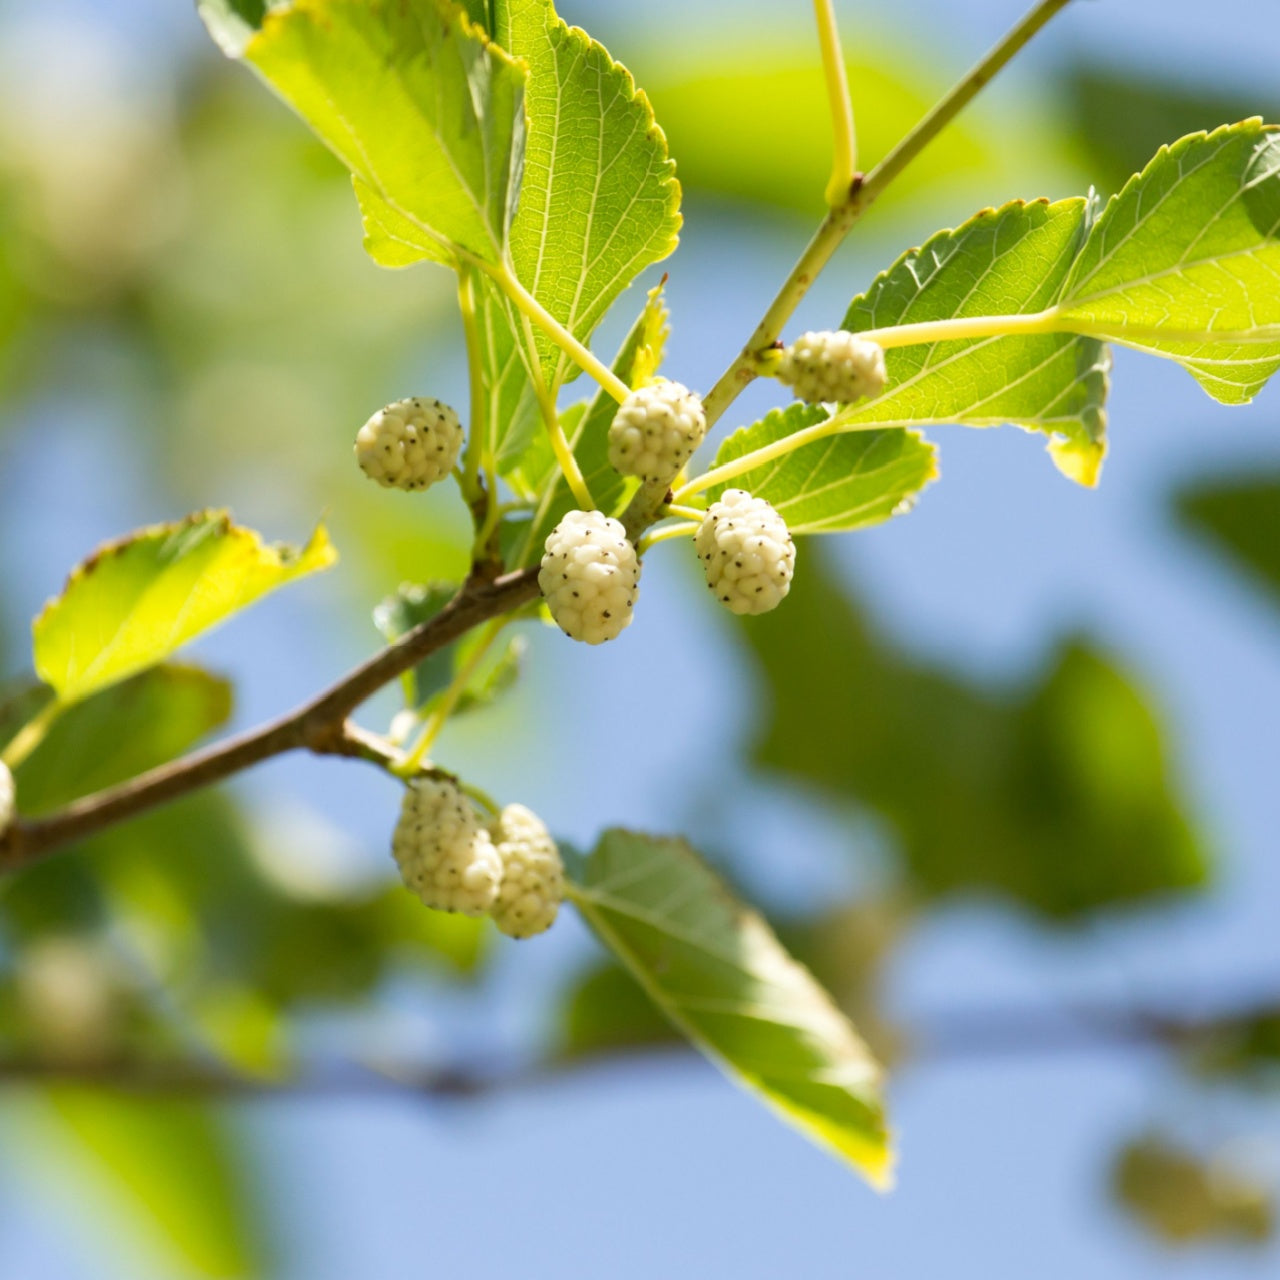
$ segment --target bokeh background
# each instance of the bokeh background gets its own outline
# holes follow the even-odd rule
[[[1280,1188],[1280,1113],[1267,1091],[1280,1064],[1280,425],[1274,388],[1245,410],[1215,406],[1172,363],[1116,354],[1110,458],[1096,493],[1073,488],[1021,432],[939,429],[944,476],[909,515],[871,532],[801,546],[798,587],[779,615],[743,624],[708,608],[691,559],[667,543],[649,557],[639,619],[618,644],[590,653],[548,630],[531,632],[522,682],[504,701],[451,727],[437,758],[584,846],[608,824],[690,834],[833,988],[890,1063],[901,1185],[881,1198],[676,1046],[571,915],[545,940],[518,945],[417,909],[389,875],[395,784],[358,765],[288,758],[0,885],[0,1274],[18,1280],[250,1275],[315,1280],[424,1274],[615,1276],[1247,1277],[1277,1273],[1272,1202]],[[102,539],[204,506],[225,506],[270,537],[300,541],[323,513],[344,558],[337,570],[274,598],[197,646],[204,695],[183,732],[192,740],[224,718],[245,727],[300,700],[379,644],[371,608],[400,584],[459,573],[468,541],[457,497],[377,491],[350,463],[353,430],[382,402],[418,392],[465,402],[465,359],[446,272],[382,273],[362,255],[357,212],[340,168],[248,75],[218,58],[189,4],[165,0],[0,2],[0,667],[14,678],[0,710],[25,696],[29,620],[72,565]],[[874,211],[806,302],[796,327],[830,327],[877,270],[932,231],[1010,197],[1114,191],[1164,140],[1256,113],[1280,120],[1280,42],[1270,1],[1080,0]],[[670,264],[671,376],[705,389],[736,349],[819,217],[828,137],[808,0],[619,4],[564,0],[561,13],[599,36],[649,90],[686,184],[684,243]],[[841,2],[865,162],[874,161],[1019,13],[1017,0]],[[123,709],[107,705],[33,759],[46,797],[119,746]],[[644,297],[635,287],[596,341],[610,350]],[[744,397],[729,428],[777,398],[766,385]],[[366,710],[378,728],[396,711],[390,694]]]

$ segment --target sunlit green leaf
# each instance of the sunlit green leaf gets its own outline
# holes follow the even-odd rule
[[[23,813],[36,816],[87,794],[115,784],[176,757],[227,720],[231,709],[231,687],[226,681],[193,667],[168,665],[152,668],[65,708],[15,774]]]
[[[1052,458],[1064,473],[1083,484],[1095,484],[1105,451],[1105,408],[1110,360],[1104,344],[1094,339],[1064,333],[1023,336],[998,336],[897,347],[886,352],[888,380],[885,392],[849,414],[851,423],[903,426],[950,423],[981,427],[1011,424],[1049,435]],[[851,304],[842,327],[852,331],[971,316],[1037,313],[1053,303],[1087,231],[1088,203],[1080,198],[1056,202],[1015,202],[980,213],[957,229],[938,233],[920,248],[908,251]]]
[[[877,1186],[890,1180],[891,1156],[881,1097],[879,1070],[851,1025],[808,972],[788,956],[761,917],[742,905],[684,842],[615,830],[606,832],[590,857],[571,859],[572,899],[595,932],[677,1027],[729,1075],[816,1142],[851,1163]]]
[[[1092,228],[1062,290],[1058,306],[1062,322],[1153,354],[1171,357],[1187,367],[1213,399],[1232,404],[1251,400],[1280,365],[1280,132],[1256,119],[1191,136],[1162,149],[1110,202]]]
[[[511,230],[511,257],[517,277],[541,304],[584,343],[617,296],[644,268],[673,252],[680,224],[680,191],[662,134],[648,101],[627,71],[581,29],[569,26],[557,16],[552,0],[494,0],[492,30],[497,43],[528,65],[528,129],[521,200]],[[541,332],[535,336],[548,385],[555,386],[571,373],[568,357]]]
[[[502,261],[507,231],[516,204],[523,143],[523,70],[444,0],[298,0],[284,7],[247,6],[243,0],[202,0],[201,14],[226,52],[247,62],[290,104],[361,182],[360,200],[378,259],[381,236],[413,227],[419,257],[451,260],[454,247],[495,265]]]
[[[903,429],[836,434],[798,448],[707,490],[708,500],[716,500],[728,488],[741,488],[767,501],[783,516],[792,535],[839,532],[868,527],[909,509],[919,492],[937,475],[935,449],[919,433]],[[784,410],[774,410],[758,423],[733,433],[723,441],[712,466],[719,467],[803,430],[816,428],[829,417],[823,407],[795,404]]]
[[[282,585],[332,565],[337,557],[322,525],[303,550],[265,545],[256,533],[232,523],[226,512],[207,510],[172,524],[153,526],[103,546],[73,571],[61,596],[49,602],[33,625],[36,672],[66,701],[74,701],[158,663],[191,640]]]

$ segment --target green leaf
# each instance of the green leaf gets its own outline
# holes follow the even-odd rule
[[[446,0],[298,0],[281,9],[205,0],[200,12],[224,51],[247,62],[310,126],[363,185],[358,188],[367,229],[372,221],[375,258],[384,238],[410,226],[419,256],[448,261],[456,249],[496,266],[501,262],[518,194],[523,142],[524,71]]]
[[[708,490],[708,500],[717,500],[728,488],[742,488],[769,502],[783,516],[792,535],[839,532],[869,527],[910,509],[921,489],[937,476],[935,448],[918,433],[904,429],[836,434],[805,445]],[[798,432],[818,427],[829,418],[823,407],[794,404],[785,409],[772,411],[756,424],[738,430],[724,440],[712,466],[719,467]]]
[[[680,190],[663,136],[645,94],[638,90],[629,72],[583,31],[569,26],[557,16],[552,0],[494,0],[493,35],[500,45],[528,66],[525,180],[510,237],[511,258],[517,278],[558,321],[585,343],[614,300],[645,267],[668,256],[678,243]],[[540,331],[535,337],[548,386],[557,387],[570,372],[569,358]]]
[[[286,583],[333,565],[337,556],[322,525],[304,549],[265,545],[257,534],[233,523],[226,512],[214,510],[195,514],[180,522],[149,527],[102,547],[73,571],[61,596],[49,602],[33,625],[35,671],[69,703],[158,663],[192,639]]]
[[[1111,200],[1091,230],[1057,302],[1062,323],[1182,363],[1214,399],[1235,405],[1252,399],[1280,364],[1280,129],[1256,118],[1207,133],[1193,134],[1164,149]]]
[[[561,1014],[559,1052],[565,1059],[575,1059],[632,1048],[678,1043],[678,1031],[625,969],[616,963],[604,962],[575,977],[567,995],[566,1005]]]
[[[513,636],[486,661],[481,666],[463,691],[452,713],[455,716],[483,709],[493,705],[506,693],[515,687],[521,674],[527,643],[523,636]],[[467,662],[469,646],[480,643],[480,637],[474,636],[459,646],[458,663]]]
[[[470,660],[481,637],[473,633],[435,651],[402,678],[406,707],[422,716],[433,709],[436,701]],[[374,610],[375,625],[389,643],[394,643],[409,631],[436,616],[456,595],[458,587],[454,584],[436,582],[421,586],[404,584]],[[508,643],[483,659],[468,681],[452,713],[456,716],[487,707],[514,686],[519,676],[526,645],[523,637],[513,636]]]
[[[590,858],[571,858],[571,896],[587,922],[672,1022],[718,1066],[818,1144],[851,1163],[875,1185],[885,1187],[891,1178],[891,1155],[881,1096],[880,1072],[857,1033],[810,974],[788,956],[762,918],[742,905],[684,842],[613,830],[605,833]]]
[[[628,482],[611,465],[608,458],[608,431],[618,405],[602,388],[591,400],[571,407],[562,416],[562,424],[571,448],[599,509],[613,515],[619,511],[628,491]],[[517,557],[520,564],[533,563],[540,557],[545,539],[565,514],[579,506],[558,468],[549,440],[543,431],[522,461],[518,479],[529,493],[540,495]],[[651,379],[661,364],[669,331],[669,315],[663,296],[663,283],[649,292],[645,307],[621,345],[611,368],[628,387],[639,387]]]
[[[1105,452],[1105,410],[1110,362],[1105,346],[1094,338],[1051,333],[946,341],[890,349],[886,352],[887,386],[883,394],[847,413],[850,424],[900,426],[953,423],[980,428],[1008,424],[1049,435],[1052,460],[1068,477],[1088,485],[1095,484]],[[921,247],[907,252],[852,303],[841,327],[853,331],[954,318],[1041,312],[1053,303],[1088,230],[1089,202],[1076,198],[1055,203],[1018,201],[979,213],[957,229],[938,233]]]
[[[1255,581],[1269,590],[1273,600],[1280,602],[1280,476],[1274,473],[1264,476],[1244,475],[1231,480],[1221,479],[1199,485],[1180,494],[1177,500],[1178,511],[1185,524],[1234,558],[1254,575]]]
[[[230,683],[194,667],[170,665],[152,668],[63,709],[40,742],[15,773],[23,814],[36,815],[59,807],[76,798],[119,783],[178,756],[228,719],[231,708]]]
[[[375,608],[373,616],[374,624],[388,644],[394,643],[416,627],[437,616],[458,592],[458,583],[432,582],[425,584],[402,584],[394,594],[386,598]],[[411,709],[421,708],[428,700],[448,687],[454,672],[454,646],[446,646],[430,654],[402,677],[406,706]]]
[[[413,220],[397,211],[357,176],[353,176],[352,185],[360,209],[364,234],[363,246],[368,254],[378,265],[391,269],[405,268],[427,260],[451,266],[454,260],[450,249],[419,227]]]
[[[1081,641],[1065,644],[1038,677],[1014,687],[971,682],[903,655],[885,643],[831,577],[815,547],[792,585],[785,615],[764,615],[738,634],[759,660],[769,717],[754,752],[757,762],[842,805],[857,804],[880,821],[901,861],[907,889],[923,898],[992,893],[1054,920],[1072,921],[1102,909],[1141,905],[1202,887],[1209,878],[1209,855],[1187,817],[1159,723],[1148,702],[1126,677]]]
[[[103,1227],[109,1241],[123,1229],[150,1252],[168,1275],[234,1277],[264,1274],[266,1267],[259,1207],[245,1183],[241,1161],[226,1130],[205,1107],[186,1101],[151,1097],[138,1099],[101,1090],[64,1087],[47,1091],[44,1104],[34,1116],[46,1154],[70,1166],[70,1186],[81,1191],[74,1203],[81,1208],[87,1198],[101,1207]]]
[[[508,312],[505,301],[493,282],[482,278],[477,281],[477,313],[481,366],[484,374],[485,406],[486,462],[504,476],[521,463],[533,442],[545,436],[540,405],[529,373],[524,332],[518,319]]]

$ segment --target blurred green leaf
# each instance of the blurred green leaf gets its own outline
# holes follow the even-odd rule
[[[265,545],[257,534],[233,523],[226,512],[206,510],[172,524],[153,526],[101,547],[73,571],[61,596],[49,602],[33,625],[35,668],[65,702],[75,701],[162,661],[193,638],[283,585],[334,564],[337,556],[322,525],[304,549]]]
[[[777,458],[707,490],[708,501],[719,499],[728,488],[741,488],[769,502],[785,520],[792,535],[841,532],[868,527],[909,510],[921,490],[936,477],[936,450],[919,433],[905,430],[861,431],[828,436]],[[712,465],[718,468],[772,443],[820,425],[829,416],[823,407],[798,404],[772,411],[761,421],[732,433],[722,443]]]
[[[1185,524],[1220,550],[1226,552],[1253,575],[1255,581],[1275,598],[1280,595],[1280,477],[1273,475],[1243,475],[1239,477],[1202,481],[1176,496],[1178,513]]]
[[[878,1187],[889,1184],[892,1158],[881,1099],[879,1070],[853,1028],[810,974],[787,955],[762,918],[739,902],[685,842],[614,830],[604,833],[591,856],[570,858],[571,899],[608,949],[622,962],[667,1017],[722,1070],[821,1146],[849,1162]]]
[[[1160,151],[1110,202],[1094,224],[1056,303],[1063,323],[1084,326],[1094,335],[1176,360],[1192,373],[1212,398],[1231,405],[1250,401],[1280,365],[1280,210],[1280,130],[1254,119],[1184,138]]]
[[[1215,128],[1224,121],[1242,120],[1259,111],[1266,119],[1280,117],[1280,99],[1270,98],[1272,110],[1263,110],[1255,87],[1236,89],[1226,84],[1180,82],[1172,68],[1164,69],[1158,77],[1140,65],[1107,64],[1092,59],[1067,70],[1060,83],[1070,121],[1089,154],[1089,171],[1106,191],[1118,191],[1168,140]]]
[[[887,385],[884,393],[847,414],[851,424],[902,426],[951,423],[984,428],[1008,423],[1048,435],[1053,462],[1070,478],[1087,485],[1095,484],[1105,452],[1105,409],[1110,358],[1102,342],[1068,333],[1022,336],[1000,336],[899,347],[886,351]],[[1056,202],[1015,202],[981,212],[955,230],[939,232],[919,248],[907,252],[852,303],[841,327],[851,331],[970,316],[1036,313],[1052,305],[1088,230],[1089,202],[1078,198]]]
[[[246,1184],[244,1164],[229,1133],[208,1109],[196,1103],[151,1097],[138,1099],[101,1090],[64,1087],[47,1091],[43,1112],[45,1140],[62,1148],[58,1154],[71,1165],[110,1215],[102,1225],[113,1234],[120,1231],[138,1240],[170,1274],[227,1278],[261,1274],[266,1265],[263,1225],[258,1216],[261,1206]]]
[[[59,807],[76,798],[118,783],[178,756],[228,719],[231,709],[231,688],[228,682],[191,666],[165,665],[150,669],[65,708],[16,772],[22,813],[34,816]]]
[[[1127,1143],[1116,1156],[1112,1171],[1112,1189],[1119,1203],[1150,1232],[1168,1245],[1183,1246],[1216,1240],[1260,1246],[1272,1239],[1275,1228],[1275,1207],[1272,1191],[1253,1173],[1234,1167],[1220,1156],[1205,1158],[1156,1133]]]
[[[1041,679],[1023,688],[984,687],[903,657],[881,641],[811,552],[800,565],[785,611],[761,617],[738,632],[758,656],[771,714],[755,752],[757,761],[843,801],[854,800],[882,818],[904,864],[908,888],[925,897],[991,891],[1053,919],[1069,920],[1100,908],[1142,904],[1165,894],[1199,888],[1208,878],[1208,858],[1182,812],[1158,723],[1141,695],[1105,661],[1078,642],[1062,647]]]
[[[445,0],[317,0],[269,10],[256,30],[246,22],[245,6],[226,0],[203,0],[200,12],[224,51],[249,63],[339,157],[359,181],[363,212],[381,225],[412,226],[433,248],[437,261],[457,248],[494,265],[501,264],[518,193],[523,137],[524,74],[519,65],[485,39]]]
[[[820,216],[831,160],[827,102],[816,45],[796,40],[792,24],[750,37],[720,24],[713,31],[692,29],[680,43],[660,39],[637,47],[631,60],[640,73],[666,131],[685,187]],[[928,110],[945,82],[921,72],[919,46],[899,50],[860,31],[858,54],[848,62],[848,74],[858,125],[860,154],[864,168],[885,155]],[[1006,133],[992,138],[991,129],[1009,125],[997,119],[976,130],[964,122],[947,130],[895,187],[896,194],[935,193],[940,180],[997,172],[997,154],[1013,141]]]
[[[628,484],[608,460],[608,430],[618,406],[611,396],[601,388],[591,400],[571,407],[561,417],[567,438],[599,509],[612,514],[620,510]],[[531,521],[527,524],[516,559],[519,564],[534,564],[541,556],[545,540],[565,514],[579,505],[559,471],[546,432],[541,432],[523,460],[518,478],[529,493],[540,495]],[[669,313],[664,300],[664,287],[661,283],[649,292],[645,306],[615,356],[613,370],[626,385],[636,388],[654,377],[661,363],[669,334]]]

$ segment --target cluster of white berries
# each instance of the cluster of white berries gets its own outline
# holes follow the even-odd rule
[[[539,573],[539,585],[554,620],[568,636],[593,645],[614,639],[631,623],[638,590],[640,567],[638,556],[621,523],[598,512],[571,511],[558,524],[547,539]]]
[[[886,378],[884,350],[877,344],[844,330],[804,333],[784,351],[775,373],[778,380],[791,387],[798,399],[810,403],[851,403],[860,399],[877,395],[884,389]]]
[[[358,432],[355,443],[355,453],[360,466],[367,476],[384,486],[408,490],[422,490],[447,476],[453,469],[463,441],[463,432],[457,413],[449,406],[435,399],[413,398],[390,403],[373,415]]]
[[[471,802],[453,779],[422,775],[408,783],[392,842],[393,853],[405,882],[428,907],[475,917],[490,914],[500,931],[516,939],[528,938],[544,931],[554,923],[564,894],[564,875],[559,850],[539,818],[522,805],[510,805],[488,826],[482,824]]]
[[[0,835],[3,835],[14,820],[16,807],[16,791],[13,776],[7,765],[0,761]]]
[[[701,399],[680,383],[660,379],[633,391],[619,407],[609,429],[609,463],[621,474],[639,477],[642,481],[667,485],[677,477],[701,442],[706,432],[706,418]]]
[[[521,940],[543,932],[555,922],[564,893],[564,871],[558,848],[541,820],[530,810],[517,803],[505,807],[491,831],[503,869],[502,884],[490,914],[501,932]]]
[[[497,899],[502,879],[502,864],[488,830],[481,826],[474,807],[454,781],[423,776],[408,784],[392,842],[393,853],[406,884],[431,908],[478,917],[488,912]]]
[[[710,589],[729,610],[738,615],[765,613],[775,608],[789,592],[795,566],[795,545],[784,520],[766,500],[753,497],[745,490],[731,489],[709,507],[694,540]]]

